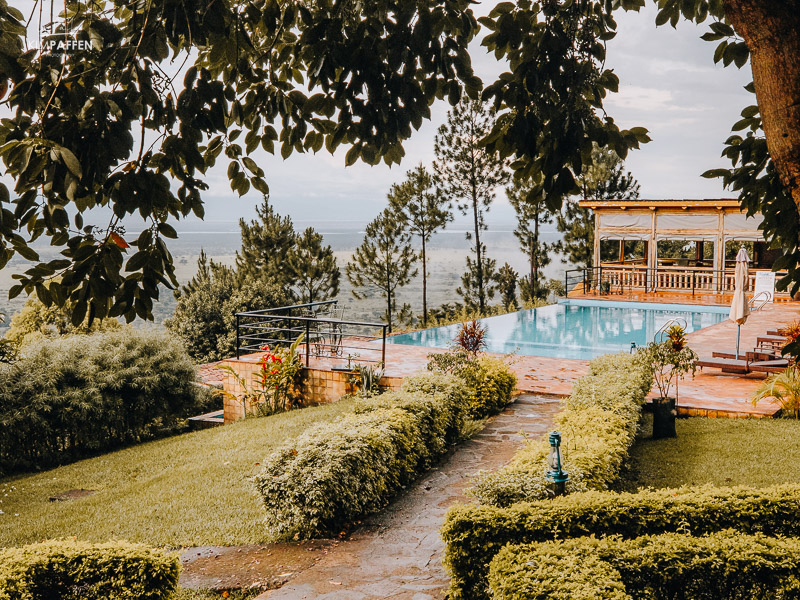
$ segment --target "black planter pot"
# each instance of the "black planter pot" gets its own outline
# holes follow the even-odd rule
[[[652,402],[653,424],[653,428],[652,439],[672,438],[677,437],[675,424],[676,416],[676,398],[655,398]]]

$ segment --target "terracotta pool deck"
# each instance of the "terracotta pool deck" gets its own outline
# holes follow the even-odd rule
[[[722,417],[761,417],[775,415],[778,405],[767,400],[754,407],[748,399],[766,376],[758,374],[739,375],[723,374],[718,369],[698,369],[695,377],[682,380],[679,386],[679,413],[695,416]],[[520,391],[550,396],[567,396],[571,391],[573,381],[587,372],[589,362],[581,360],[515,355],[510,357],[512,366],[519,379],[518,387]],[[757,337],[788,323],[800,319],[800,302],[777,302],[751,314],[748,320],[741,328],[740,348],[742,352],[755,347]],[[736,349],[736,324],[727,320],[687,335],[690,346],[702,357],[710,357],[713,351]],[[386,344],[387,376],[400,377],[425,369],[428,354],[442,350],[395,344]],[[690,303],[691,295],[665,294],[649,301]],[[637,296],[636,301],[644,300]]]
[[[682,380],[679,387],[679,413],[695,416],[722,417],[762,417],[775,415],[778,405],[767,400],[754,407],[748,399],[763,379],[765,375],[755,374],[742,375],[724,374],[717,369],[698,370],[695,377]],[[574,381],[588,371],[588,362],[580,360],[518,355],[510,355],[509,359],[519,379],[518,391],[549,396],[569,396]],[[742,353],[754,347],[758,336],[800,318],[800,302],[777,302],[751,314],[747,322],[742,326],[740,346]],[[385,377],[401,378],[426,369],[429,353],[444,352],[440,349],[387,343]],[[690,345],[702,358],[710,357],[713,351],[735,350],[736,338],[736,324],[727,320],[686,335]],[[310,368],[318,370],[329,370],[335,364],[331,359],[311,357]],[[380,360],[380,344],[376,343],[375,352],[361,350],[359,361]],[[674,293],[668,298],[663,295],[649,301],[666,302],[679,302]],[[607,296],[601,298],[618,301],[624,298]],[[688,302],[685,297],[683,303],[700,303],[695,296],[695,302]],[[635,301],[643,301],[642,297],[636,297]],[[334,362],[341,366],[341,359]]]

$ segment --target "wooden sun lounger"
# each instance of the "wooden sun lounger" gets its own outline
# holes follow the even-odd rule
[[[724,373],[747,374],[749,371],[749,363],[746,359],[724,358],[713,358],[709,359],[701,359],[696,362],[697,366],[701,367],[718,368]]]
[[[755,349],[752,351],[739,350],[738,359],[743,359],[750,362],[755,361],[762,361],[777,360],[782,358],[778,353]],[[727,350],[725,351],[716,351],[712,352],[712,358],[737,359],[737,356],[735,350]]]
[[[780,373],[788,367],[789,363],[788,359],[779,359],[777,360],[749,362],[749,369],[754,372],[773,373]]]
[[[760,347],[783,348],[788,342],[785,336],[781,336],[767,335],[757,336],[757,345]]]

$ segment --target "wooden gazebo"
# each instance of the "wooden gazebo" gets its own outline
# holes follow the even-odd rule
[[[731,242],[753,242],[750,270],[751,289],[759,271],[770,272],[776,253],[771,250],[758,227],[761,221],[760,215],[748,216],[741,211],[738,201],[734,199],[621,199],[617,200],[582,200],[579,205],[593,210],[595,222],[593,281],[605,281],[629,290],[727,293],[733,290],[733,263],[726,264],[726,243]],[[682,241],[695,243],[695,255],[678,258],[659,256],[658,241]],[[617,259],[600,256],[602,241],[619,241]],[[641,256],[626,259],[625,242],[642,242],[643,251]],[[713,245],[713,253],[706,252],[709,244]]]

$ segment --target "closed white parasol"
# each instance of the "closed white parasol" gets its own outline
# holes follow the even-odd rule
[[[745,323],[750,313],[746,292],[749,278],[749,257],[744,247],[741,247],[736,257],[735,278],[735,286],[733,298],[729,315],[729,319],[737,324],[736,358],[739,359],[739,351],[740,331],[741,325]]]

